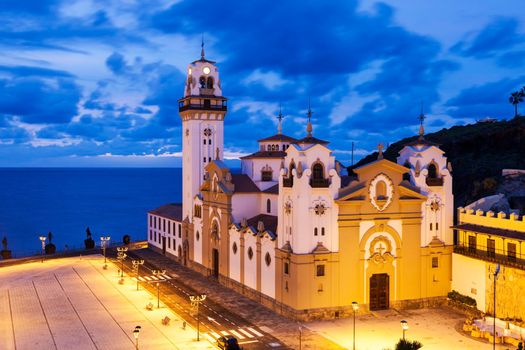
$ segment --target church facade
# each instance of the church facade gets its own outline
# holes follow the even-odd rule
[[[419,138],[402,149],[396,163],[382,158],[381,147],[377,160],[353,170],[353,174],[348,174],[334,156],[328,142],[314,137],[309,112],[305,136],[299,139],[283,134],[280,114],[277,134],[259,140],[257,151],[241,158],[241,173],[233,173],[223,161],[223,129],[227,111],[227,100],[222,94],[218,70],[214,62],[206,59],[203,51],[200,59],[191,63],[188,67],[184,96],[178,103],[182,124],[183,166],[183,204],[167,204],[148,213],[148,240],[151,247],[210,277],[278,311],[300,318],[320,318],[344,316],[352,311],[352,302],[357,302],[365,310],[426,306],[443,301],[451,287],[453,239],[452,227],[453,215],[452,177],[445,155],[438,146],[425,140],[422,123]]]

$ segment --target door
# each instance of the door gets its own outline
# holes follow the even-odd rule
[[[165,256],[166,253],[166,237],[162,237],[162,251]]]
[[[217,249],[213,249],[212,252],[212,273],[213,277],[218,278],[219,274],[219,253]]]
[[[381,274],[375,274],[371,276],[370,281],[370,310],[381,310],[389,308],[389,275],[385,273]]]

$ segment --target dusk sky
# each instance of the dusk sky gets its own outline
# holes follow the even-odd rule
[[[387,144],[417,133],[421,101],[428,116],[426,130],[431,131],[488,117],[507,119],[513,117],[513,107],[508,102],[508,95],[525,84],[525,12],[522,0],[492,1],[482,0],[382,1],[229,1],[160,1],[58,0],[48,1],[2,0],[0,8],[0,166],[180,166],[181,125],[177,100],[182,97],[187,64],[200,57],[201,36],[205,41],[206,57],[218,63],[224,95],[229,98],[229,110],[225,123],[225,156],[232,158],[255,151],[258,139],[276,133],[276,118],[281,103],[284,116],[283,132],[299,138],[305,134],[306,109],[311,96],[315,137],[329,140],[338,159],[349,166],[351,143],[355,141],[357,158],[372,152],[380,141]]]

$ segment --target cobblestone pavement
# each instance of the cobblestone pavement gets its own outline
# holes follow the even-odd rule
[[[166,273],[178,276],[177,281],[191,289],[198,291],[207,295],[209,299],[243,319],[255,324],[263,333],[270,334],[293,349],[316,349],[320,350],[345,349],[330,340],[320,335],[316,331],[303,327],[298,323],[280,315],[256,302],[230,289],[223,286],[213,279],[205,277],[194,271],[182,266],[173,260],[151,250],[147,249],[140,249],[132,252],[158,268],[167,270]],[[300,337],[299,326],[300,325],[302,329]]]
[[[103,269],[103,258],[99,256],[55,259],[0,268],[0,350],[45,350],[50,349],[79,350],[90,349],[127,350],[135,348],[134,329],[139,324],[142,328],[139,341],[141,349],[178,349],[182,350],[213,349],[208,341],[195,342],[196,330],[189,326],[182,330],[180,317],[162,304],[160,308],[149,311],[143,306],[151,302],[156,302],[156,297],[143,289],[136,291],[136,284],[126,277],[124,284],[118,284],[118,269],[112,264],[108,265],[108,269]],[[170,317],[170,325],[162,325],[163,317]]]

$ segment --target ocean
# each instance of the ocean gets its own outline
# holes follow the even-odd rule
[[[87,226],[91,231],[98,246],[101,236],[110,236],[113,242],[122,241],[122,236],[129,233],[132,241],[146,239],[147,225],[147,211],[167,203],[181,202],[182,194],[182,169],[178,168],[0,168],[0,241],[5,235],[8,240],[8,247],[16,257],[40,252],[41,246],[39,235],[46,235],[50,230],[53,234],[53,242],[59,250],[83,247]]]

